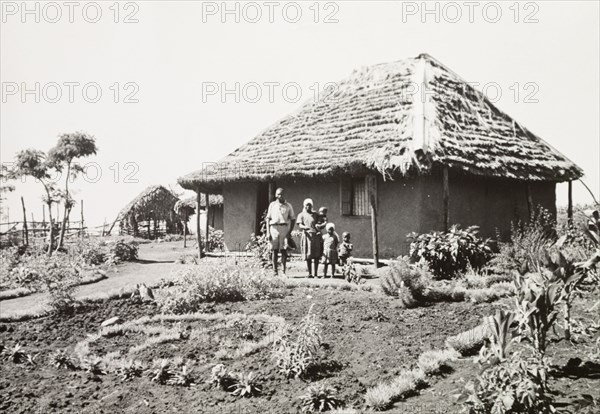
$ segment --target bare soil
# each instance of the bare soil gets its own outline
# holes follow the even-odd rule
[[[129,320],[158,313],[154,304],[133,304],[127,300],[114,300],[93,304],[70,317],[59,318],[50,316],[34,320],[0,325],[0,339],[7,347],[19,343],[31,354],[39,353],[37,366],[32,367],[8,362],[1,363],[0,396],[0,411],[13,413],[40,412],[135,412],[140,413],[185,412],[271,412],[283,413],[299,411],[299,397],[309,383],[327,378],[346,405],[362,405],[365,389],[398,374],[401,369],[415,366],[418,356],[427,349],[443,347],[445,338],[473,327],[497,306],[493,304],[444,303],[425,308],[401,309],[397,301],[377,293],[313,288],[289,289],[289,296],[276,300],[207,305],[205,312],[242,312],[248,314],[264,313],[284,317],[287,322],[296,323],[305,315],[313,302],[323,326],[322,364],[306,379],[286,379],[276,370],[269,347],[238,360],[224,361],[229,370],[240,372],[257,371],[263,376],[263,392],[259,397],[238,399],[219,389],[204,384],[210,372],[199,372],[198,387],[182,388],[151,383],[147,377],[124,383],[114,373],[94,378],[85,372],[54,368],[47,363],[51,353],[60,348],[71,349],[88,334],[97,332],[102,321],[114,316]],[[144,354],[143,358],[170,357],[180,356],[191,359],[200,365],[205,362],[212,365],[221,362],[213,358],[218,345],[183,340],[160,345]],[[102,342],[105,349],[95,349],[100,353],[120,348],[125,352],[135,341],[126,338],[121,341],[116,337]]]

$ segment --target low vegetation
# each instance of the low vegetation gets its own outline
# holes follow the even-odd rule
[[[158,298],[159,307],[166,313],[182,314],[198,311],[206,302],[222,302],[264,299],[281,297],[286,289],[280,279],[274,278],[261,269],[250,269],[227,263],[219,263],[200,266],[190,266],[180,271],[175,281],[175,286]]]

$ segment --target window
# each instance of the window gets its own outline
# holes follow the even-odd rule
[[[341,214],[347,216],[366,216],[370,215],[370,208],[368,195],[368,191],[365,178],[349,178],[347,179],[342,179],[340,185]]]

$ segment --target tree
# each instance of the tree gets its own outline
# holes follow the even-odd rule
[[[64,212],[57,250],[63,247],[64,237],[70,212],[74,204],[69,192],[69,179],[74,180],[79,172],[83,172],[84,168],[74,161],[78,158],[85,157],[96,154],[97,150],[94,137],[82,132],[62,134],[59,138],[58,142],[48,153],[48,162],[58,171],[66,171],[65,186],[63,197],[64,201]]]
[[[14,191],[14,186],[6,184],[6,180],[10,178],[10,172],[6,165],[2,164],[0,166],[0,220],[5,214],[5,207],[3,203],[7,199],[3,195],[3,193],[8,192]]]
[[[52,204],[58,201],[57,192],[51,179],[51,171],[55,168],[47,160],[46,154],[42,151],[33,149],[28,149],[18,152],[15,158],[15,164],[10,172],[9,177],[13,179],[24,176],[31,176],[40,182],[44,186],[45,194],[44,201],[48,206],[50,225],[48,255],[52,255],[52,248],[54,239],[52,209]]]

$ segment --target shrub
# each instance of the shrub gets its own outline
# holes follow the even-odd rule
[[[412,307],[426,300],[425,293],[426,286],[431,279],[429,272],[421,268],[411,265],[405,260],[393,261],[384,271],[383,269],[384,274],[381,278],[381,286],[384,293],[391,296],[400,297],[404,305],[408,307]]]
[[[103,242],[83,241],[77,244],[78,253],[81,259],[82,263],[89,265],[100,265],[108,261],[110,254],[110,252],[106,245]]]
[[[37,271],[41,274],[41,278],[43,285],[43,289],[49,293],[50,299],[49,304],[52,309],[59,314],[67,314],[71,312],[77,304],[74,294],[75,290],[81,279],[81,267],[76,263],[71,261],[67,254],[57,253],[52,256],[47,258],[42,268]]]
[[[264,268],[268,268],[272,267],[271,250],[271,245],[266,234],[261,234],[257,236],[254,232],[250,236],[250,240],[245,247],[245,251],[253,254],[255,258],[259,261]]]
[[[311,305],[307,314],[300,323],[297,329],[294,329],[288,325],[283,326],[276,334],[273,350],[273,357],[279,370],[287,377],[301,377],[313,366],[317,363],[319,351],[321,343],[321,323],[317,321],[316,315],[312,313],[313,305]]]
[[[138,243],[134,241],[119,240],[111,246],[110,249],[111,260],[115,263],[123,262],[128,261],[133,261],[137,260],[138,256]]]
[[[305,393],[299,397],[301,406],[303,412],[312,412],[316,411],[321,412],[333,410],[341,405],[340,401],[337,397],[335,388],[330,386],[325,382],[320,383],[322,384],[308,386]]]
[[[545,391],[547,369],[536,362],[527,360],[516,355],[505,363],[494,365],[483,371],[477,379],[468,383],[458,400],[458,404],[465,404],[469,414],[487,413],[518,414],[528,413],[533,414],[547,414],[556,412],[552,406],[551,401]]]
[[[556,225],[550,213],[542,208],[539,208],[532,216],[527,223],[520,222],[511,224],[510,239],[508,243],[499,243],[499,252],[492,257],[485,269],[490,273],[499,275],[506,274],[510,275],[519,271],[525,266],[529,265],[531,269],[537,268],[542,250],[552,244],[556,238]]]
[[[280,279],[269,276],[263,269],[248,269],[232,264],[220,263],[215,265],[197,266],[192,266],[181,270],[176,278],[175,287],[157,299],[162,312],[180,314],[198,311],[205,302],[221,302],[251,300],[279,297],[283,295],[285,289],[283,283]]]
[[[224,248],[224,232],[221,230],[215,230],[214,228],[209,226],[209,234],[208,241],[204,240],[205,249],[210,252],[215,251],[222,251]]]
[[[490,258],[492,252],[487,240],[482,240],[478,235],[478,227],[472,226],[464,230],[455,225],[447,232],[434,232],[419,235],[412,233],[406,236],[412,240],[410,247],[410,257],[414,262],[425,261],[436,278],[441,279],[453,278],[460,273],[465,271],[469,266],[475,269],[479,269],[485,265]]]
[[[252,233],[249,240],[244,249],[246,252],[251,252],[264,268],[272,268],[271,253],[271,245],[266,233],[266,217],[267,211],[264,211],[261,217],[260,226],[260,230],[258,234]]]

